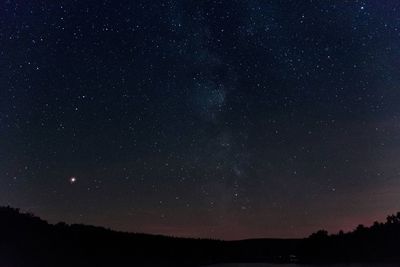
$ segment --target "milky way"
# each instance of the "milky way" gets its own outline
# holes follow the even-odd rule
[[[263,1],[259,0],[205,1],[144,1],[8,1],[0,3],[0,205],[10,205],[34,213],[51,222],[61,221],[100,225],[119,230],[184,236],[232,239],[256,237],[303,237],[322,227],[333,232],[352,229],[360,223],[368,224],[400,209],[400,1]]]

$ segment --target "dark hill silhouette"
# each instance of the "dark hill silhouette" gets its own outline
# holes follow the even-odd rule
[[[374,222],[371,227],[367,227],[360,225],[353,231],[345,234],[341,231],[337,234],[329,235],[326,231],[321,230],[313,234],[308,238],[303,240],[303,244],[297,251],[298,254],[302,261],[313,262],[381,262],[385,261],[392,262],[400,262],[400,211],[397,214],[388,216],[385,223]]]
[[[126,233],[114,231],[100,227],[76,224],[69,225],[64,223],[53,225],[31,214],[22,213],[17,209],[6,207],[0,207],[0,266],[108,266],[196,266],[224,262],[289,262],[293,261],[306,262],[332,262],[393,261],[400,262],[400,214],[388,216],[387,223],[375,223],[370,227],[359,226],[353,232],[330,235],[325,231],[321,230],[304,239],[259,239],[232,241],[227,241],[200,239],[178,238],[155,235]]]

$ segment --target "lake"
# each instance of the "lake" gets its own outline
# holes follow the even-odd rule
[[[395,267],[399,265],[389,264],[373,264],[369,263],[361,264],[337,264],[315,265],[310,265],[286,264],[278,264],[258,263],[237,263],[233,264],[221,264],[211,265],[208,267],[315,267],[319,266],[330,267]]]

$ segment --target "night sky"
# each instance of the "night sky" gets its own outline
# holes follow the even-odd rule
[[[302,237],[322,228],[334,232],[353,229],[360,223],[368,225],[400,209],[400,2],[396,0],[356,1],[268,1],[256,0],[196,1],[192,0],[78,1],[23,1],[3,0],[0,8],[0,205],[10,205],[35,214],[51,222],[61,221],[99,225],[118,230],[185,236],[231,239],[262,237]]]

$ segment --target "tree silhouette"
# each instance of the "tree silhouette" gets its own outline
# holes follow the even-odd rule
[[[153,235],[124,233],[113,231],[100,227],[76,224],[70,225],[62,222],[52,225],[32,214],[21,213],[19,209],[8,207],[0,207],[0,266],[79,266],[96,266],[100,267],[121,266],[196,266],[224,262],[295,262],[307,263],[320,262],[324,263],[345,262],[385,262],[389,261],[400,263],[400,248],[398,244],[400,237],[400,212],[394,215],[389,215],[385,223],[375,222],[370,228],[360,224],[354,231],[346,233],[341,231],[337,234],[330,234],[325,230],[320,230],[303,239],[262,239],[235,241],[177,238]]]
[[[315,233],[311,234],[309,238],[312,239],[324,239],[328,237],[328,231],[324,230],[319,230]]]

